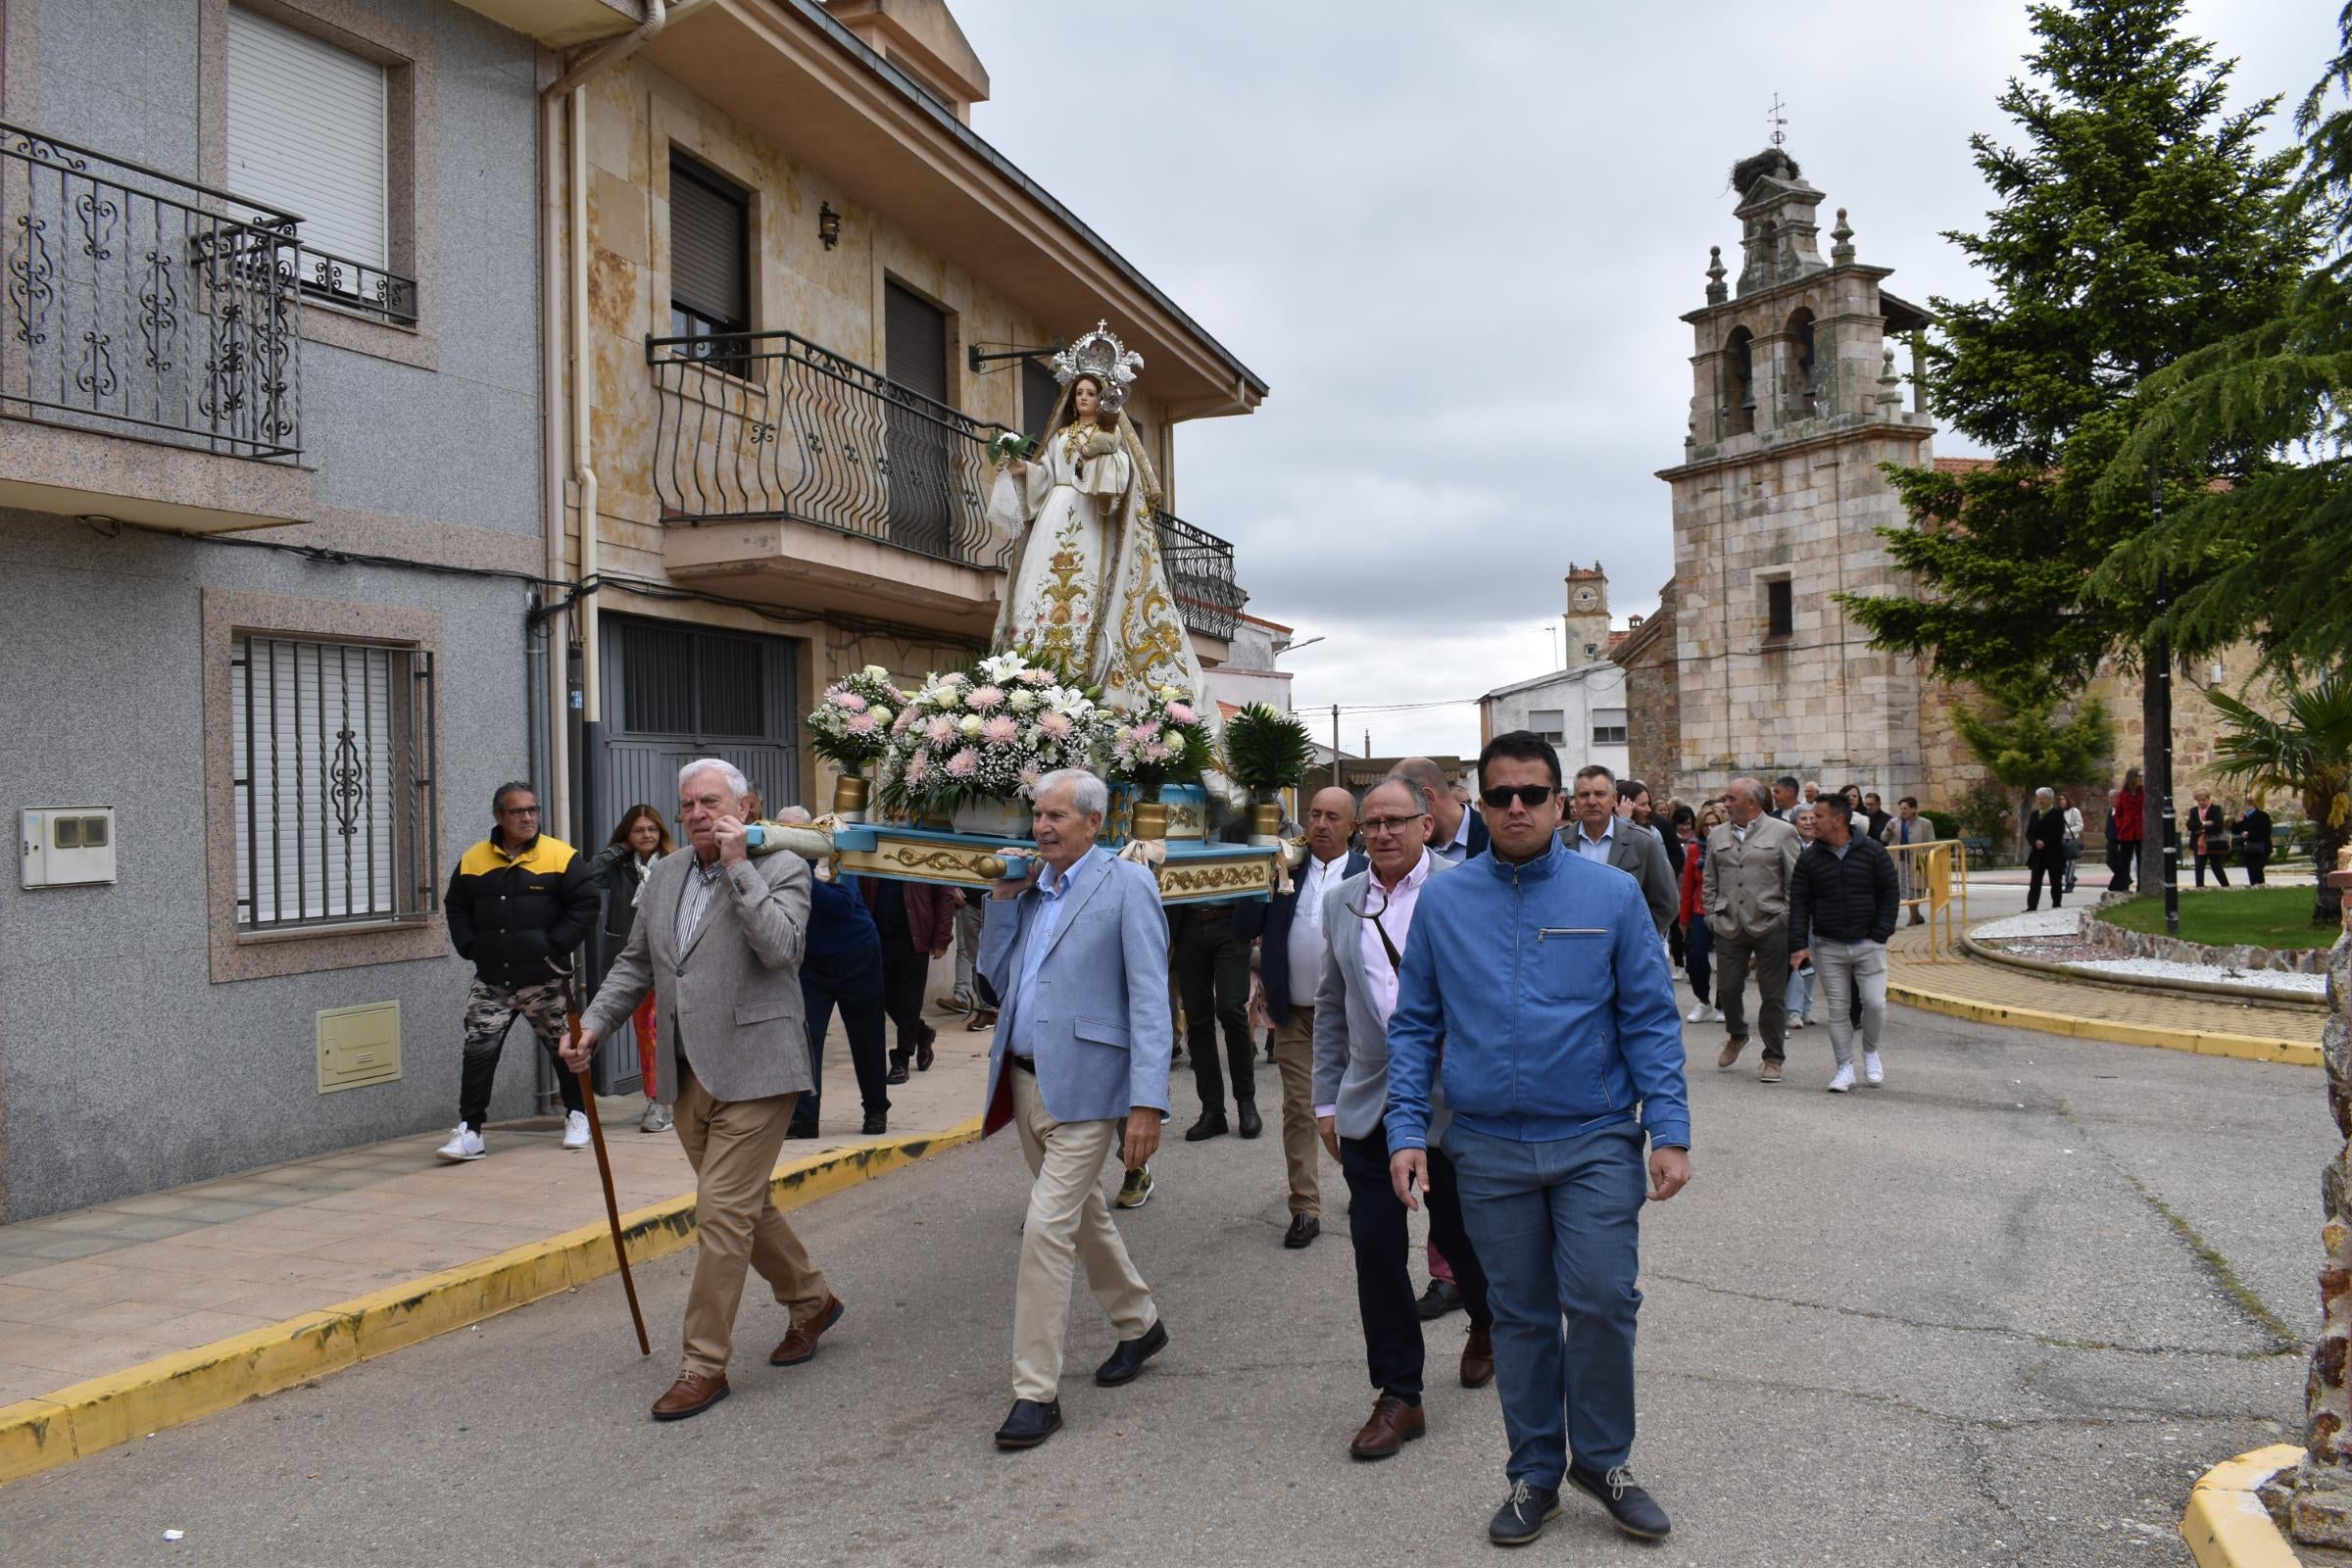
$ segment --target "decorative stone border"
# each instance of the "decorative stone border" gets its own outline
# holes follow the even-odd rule
[[[2122,957],[2162,959],[2250,971],[2267,971],[2317,974],[2326,973],[2328,949],[2275,950],[2249,945],[2215,948],[2165,935],[2131,931],[2100,917],[2107,906],[2104,900],[2082,925],[2082,939]]]

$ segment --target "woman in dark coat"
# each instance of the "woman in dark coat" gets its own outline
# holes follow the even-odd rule
[[[2050,787],[2042,787],[2035,792],[2034,810],[2027,822],[2026,838],[2030,875],[2027,910],[2037,908],[2044,878],[2048,879],[2052,907],[2062,906],[2064,893],[2066,818]]]
[[[629,938],[646,875],[656,861],[675,849],[663,819],[652,806],[640,804],[627,808],[608,842],[590,863],[590,878],[599,890],[601,913],[592,983],[582,995],[591,995]],[[631,1019],[641,1061],[642,1086],[648,1102],[639,1126],[642,1132],[659,1133],[672,1127],[671,1114],[655,1100],[657,1033],[653,999],[650,994]]]
[[[2273,821],[2258,800],[2250,800],[2234,822],[2238,853],[2250,886],[2265,886],[2264,870],[2273,852]]]
[[[2184,835],[2195,863],[2195,886],[2203,888],[2209,866],[2219,887],[2228,888],[2226,860],[2229,849],[2228,827],[2223,810],[2213,800],[2210,789],[2199,788],[2193,793],[2194,804],[2183,818]]]

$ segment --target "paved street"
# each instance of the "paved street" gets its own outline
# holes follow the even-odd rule
[[[783,1326],[772,1304],[746,1305],[733,1399],[698,1421],[657,1428],[644,1408],[668,1383],[688,1259],[668,1258],[640,1275],[658,1355],[637,1359],[613,1280],[0,1491],[0,1532],[12,1563],[330,1564],[449,1559],[529,1563],[1343,1562],[1357,1565],[1473,1560],[1502,1483],[1496,1400],[1435,1377],[1460,1347],[1459,1315],[1433,1332],[1432,1436],[1387,1464],[1351,1465],[1341,1450],[1368,1405],[1335,1170],[1330,1232],[1302,1255],[1281,1251],[1280,1150],[1274,1138],[1177,1147],[1160,1160],[1161,1194],[1122,1223],[1161,1298],[1175,1344],[1134,1387],[1098,1392],[1083,1374],[1108,1348],[1108,1331],[1080,1295],[1061,1437],[1030,1455],[999,1454],[986,1438],[1005,1408],[1012,1270],[1026,1181],[1008,1140],[957,1150],[795,1215],[851,1309],[815,1363],[773,1373],[760,1356]],[[2317,1171],[2328,1139],[2319,1073],[1984,1028],[1896,1008],[1886,1091],[1825,1096],[1828,1045],[1818,1029],[1796,1035],[1786,1086],[1712,1070],[1715,1031],[1691,1026],[1698,1179],[1646,1229],[1640,1473],[1678,1521],[1662,1550],[1618,1540],[1592,1506],[1573,1500],[1530,1560],[1722,1564],[2186,1563],[2174,1530],[2191,1480],[2214,1460],[2285,1436],[2304,1371],[2281,1338],[2311,1332]]]

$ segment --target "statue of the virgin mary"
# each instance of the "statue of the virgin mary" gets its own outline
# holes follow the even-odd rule
[[[997,650],[1018,650],[1084,685],[1102,685],[1106,702],[1139,705],[1155,687],[1177,686],[1206,714],[1201,672],[1171,588],[1154,519],[1163,496],[1152,466],[1123,408],[1141,361],[1101,323],[1055,356],[1053,365],[1061,389],[1041,452],[1006,464],[991,490],[991,520],[1016,533],[1005,591],[994,635]]]

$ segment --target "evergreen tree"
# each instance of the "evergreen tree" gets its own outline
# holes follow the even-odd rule
[[[2209,453],[2229,484],[2189,490],[2168,509],[2162,525],[2126,541],[2106,568],[2100,588],[2121,597],[2145,594],[2160,570],[2186,584],[2157,629],[2183,647],[2207,646],[2253,631],[2271,666],[2291,678],[2300,670],[2328,671],[2352,657],[2352,596],[2343,585],[2345,563],[2352,560],[2352,4],[2339,15],[2340,50],[2297,112],[2305,161],[2290,199],[2330,240],[2328,254],[2269,320],[2240,335],[2188,355],[2149,379],[2138,397],[2139,416],[2105,476],[2118,493],[2139,483],[2152,466],[2179,466]]]
[[[1884,531],[1894,562],[1913,575],[1915,594],[1840,597],[1877,645],[1920,655],[1936,673],[2053,701],[2080,690],[2107,658],[2163,669],[2174,653],[2157,637],[2154,584],[2098,573],[2112,554],[2150,525],[2147,490],[2099,483],[2128,434],[2127,413],[2140,381],[2187,352],[2245,330],[2275,316],[2315,253],[2314,221],[2285,201],[2297,155],[2261,153],[2255,142],[2277,100],[2227,109],[2231,63],[2179,28],[2183,0],[2076,0],[2031,8],[2038,45],[1997,102],[2024,134],[2018,148],[1974,135],[1975,161],[1998,200],[1982,232],[1947,234],[1987,276],[1993,292],[1984,301],[1933,300],[1942,331],[1928,351],[1929,401],[1952,425],[1996,453],[1992,469],[1960,475],[1890,469],[1914,525]],[[2145,703],[2150,795],[2170,792],[2158,741],[2170,729],[2169,688],[2151,679]],[[2147,852],[2152,873],[2161,848],[2152,834]]]

